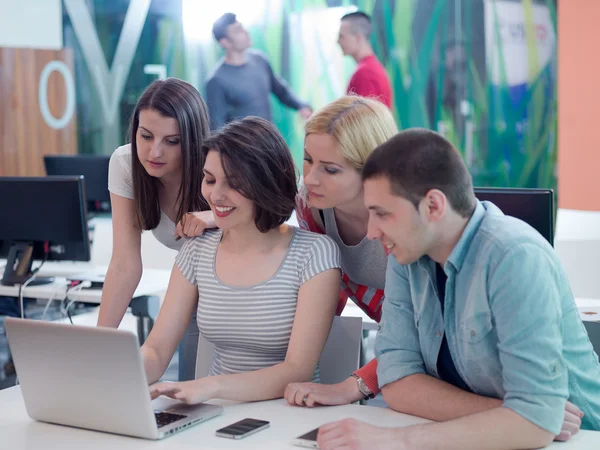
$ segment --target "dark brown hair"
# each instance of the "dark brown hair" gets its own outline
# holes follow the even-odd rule
[[[341,17],[341,21],[346,21],[351,24],[353,34],[361,34],[368,39],[371,35],[372,31],[371,17],[364,12],[360,11],[356,11],[354,12],[348,13]]]
[[[258,117],[249,117],[229,123],[210,138],[205,141],[202,150],[205,159],[209,151],[219,151],[224,172],[230,186],[242,195],[254,203],[254,219],[257,229],[264,233],[279,226],[289,219],[294,209],[297,192],[297,185],[295,168],[291,153],[285,141],[275,126],[268,121]]]
[[[412,128],[401,132],[376,148],[366,161],[362,174],[362,181],[384,176],[389,180],[393,193],[410,201],[418,208],[419,203],[431,189],[437,189],[444,193],[453,209],[464,217],[469,217],[474,211],[476,204],[476,199],[473,188],[471,176],[460,154],[454,146],[442,136],[431,130],[416,128]]]
[[[202,196],[201,189],[203,160],[201,146],[209,134],[209,122],[207,108],[198,91],[188,83],[175,78],[154,81],[144,92],[138,101],[131,118],[130,131],[133,189],[137,223],[141,230],[150,230],[156,228],[160,222],[161,214],[158,192],[160,180],[149,175],[140,162],[137,153],[136,136],[139,124],[139,115],[142,110],[154,110],[164,117],[173,118],[178,122],[182,160],[182,177],[177,199],[177,213],[176,222],[179,222],[185,213],[209,209],[208,204]]]
[[[225,13],[218,19],[214,22],[212,30],[214,38],[218,43],[222,39],[228,37],[227,30],[228,26],[234,24],[237,20],[235,13]]]

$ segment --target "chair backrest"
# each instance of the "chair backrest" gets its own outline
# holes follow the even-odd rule
[[[321,384],[334,384],[347,379],[350,374],[359,368],[361,346],[362,340],[362,319],[357,317],[343,317],[335,316],[329,336],[319,362]],[[197,353],[195,378],[201,378],[207,376],[211,367],[214,353],[214,345],[208,341],[200,334]]]
[[[491,202],[501,209],[505,215],[514,217],[527,223],[535,229],[552,245],[554,244],[554,202],[553,191],[549,189],[509,188],[486,188],[476,187],[474,190],[477,198],[481,201],[487,200]]]
[[[319,362],[320,372],[320,379],[322,384],[333,384],[341,382],[347,379],[353,372],[359,368],[362,339],[362,319],[358,317],[349,317],[335,316],[328,339],[324,348]]]
[[[202,378],[208,376],[212,364],[214,352],[214,344],[205,339],[201,333],[199,333],[199,338],[196,359],[196,363],[195,378],[197,379]]]

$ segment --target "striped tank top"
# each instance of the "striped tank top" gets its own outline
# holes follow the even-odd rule
[[[209,375],[231,374],[262,369],[281,363],[285,360],[292,329],[300,287],[311,278],[327,269],[340,268],[339,249],[329,237],[294,228],[294,233],[286,254],[277,272],[270,279],[250,287],[236,287],[227,285],[220,281],[215,270],[217,249],[222,237],[222,230],[208,230],[201,236],[187,239],[176,259],[176,263],[187,280],[198,287],[199,295],[197,313],[198,328],[203,337],[215,345],[213,361]]]

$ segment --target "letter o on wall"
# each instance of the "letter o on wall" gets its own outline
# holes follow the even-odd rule
[[[67,65],[60,61],[55,60],[48,63],[43,69],[40,77],[38,94],[41,113],[46,123],[53,129],[62,129],[68,124],[74,115],[75,107],[75,86],[73,77]],[[47,90],[48,81],[50,74],[55,71],[59,72],[62,76],[64,80],[66,88],[66,107],[63,116],[57,119],[51,113],[48,105]]]

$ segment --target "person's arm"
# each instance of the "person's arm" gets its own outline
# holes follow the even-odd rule
[[[216,78],[211,78],[206,85],[206,100],[210,121],[210,126],[211,130],[215,130],[225,125],[227,121],[228,107],[226,96],[223,89]]]
[[[173,268],[165,297],[154,326],[141,349],[148,383],[152,384],[160,378],[166,369],[189,324],[198,300],[198,291],[196,285],[188,280],[176,263]],[[186,251],[188,260],[191,260],[193,247],[191,240],[187,240],[179,253]]]
[[[333,320],[339,286],[340,273],[338,269],[330,269],[313,277],[301,286],[298,296],[298,303],[285,362],[271,367],[256,371],[217,377],[217,397],[225,399],[233,399],[241,401],[252,401],[269,399],[281,397],[286,387],[290,382],[311,380],[319,359],[328,337]],[[314,313],[319,310],[319,314]]]
[[[521,449],[548,445],[560,432],[568,395],[568,373],[562,355],[561,323],[562,319],[561,293],[558,282],[563,276],[550,256],[536,244],[524,243],[512,247],[490,272],[489,291],[491,315],[498,338],[498,346],[505,392],[502,406],[443,424],[430,425],[425,429],[407,430],[406,441],[420,447],[434,446],[436,442],[450,442],[448,438],[454,439],[457,448],[465,449],[476,448],[481,449],[494,448]]]
[[[320,428],[317,441],[321,450],[331,450],[351,448],[357,450],[408,450],[431,449],[460,450],[516,450],[547,447],[552,441],[553,434],[538,427],[510,409],[500,407],[470,416],[446,422],[413,426],[404,428],[382,428],[349,419],[325,425]]]
[[[267,70],[270,81],[272,93],[278,98],[280,102],[289,107],[296,110],[299,110],[303,108],[310,108],[309,105],[302,101],[296,96],[283,78],[274,73],[270,63],[264,55],[258,53],[258,55],[263,61]]]
[[[415,323],[413,308],[406,268],[397,263],[392,255],[388,260],[388,265],[386,274],[385,299],[382,310],[382,318],[375,345],[376,357],[378,361],[377,375],[384,399],[391,408],[400,412],[438,421],[449,420],[492,408],[500,405],[502,401],[469,393],[427,374],[421,352],[418,333]]]
[[[135,223],[135,216],[134,201],[111,192],[113,239],[113,246],[111,259],[104,283],[99,311],[98,326],[118,327],[127,309],[141,278],[142,272],[141,247],[141,232]]]

